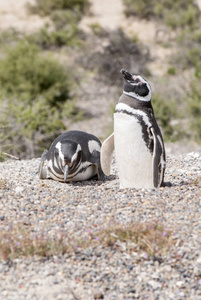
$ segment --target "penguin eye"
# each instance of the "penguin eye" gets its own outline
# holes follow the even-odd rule
[[[54,153],[55,151],[55,157],[58,157],[59,155],[59,153],[57,149],[55,149]]]
[[[135,81],[135,83],[141,83],[141,81],[138,77]]]
[[[138,79],[133,80],[135,81],[129,82],[132,84],[130,85],[135,85],[140,84],[143,82],[141,80],[137,78]]]

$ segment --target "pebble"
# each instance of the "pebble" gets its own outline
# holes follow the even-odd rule
[[[95,246],[88,245],[84,250],[77,245],[73,253],[43,258],[35,256],[31,257],[19,257],[12,259],[0,261],[0,299],[19,299],[23,300],[56,299],[74,299],[85,300],[104,299],[108,300],[143,299],[190,299],[201,300],[201,250],[200,246],[201,234],[201,186],[195,182],[201,175],[201,152],[192,152],[187,154],[167,156],[166,182],[171,182],[172,186],[155,189],[120,189],[116,165],[113,159],[112,173],[105,182],[91,181],[64,184],[51,180],[39,180],[37,172],[40,159],[16,161],[7,161],[0,164],[0,178],[4,184],[0,186],[0,229],[5,228],[9,229],[19,223],[32,229],[33,234],[39,233],[50,237],[61,236],[62,232],[67,232],[71,236],[85,239],[92,234],[98,240],[97,232],[111,224],[120,223],[125,226],[131,222],[152,222],[156,220],[172,231],[174,244],[168,252],[158,257],[148,257],[147,253],[138,251],[138,245],[134,243],[117,242],[118,249],[106,247],[102,243]],[[128,245],[132,251],[127,251]],[[115,238],[114,232],[111,237]]]

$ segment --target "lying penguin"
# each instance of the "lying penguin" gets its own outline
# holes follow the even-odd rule
[[[41,162],[39,168],[39,178],[42,179],[51,178],[55,180],[64,182],[71,181],[78,181],[87,180],[98,174],[98,180],[104,180],[104,175],[100,163],[100,157],[101,143],[98,138],[91,134],[85,132],[79,131],[68,131],[58,136],[54,141],[50,147],[49,151],[47,150],[44,151],[41,157]]]
[[[115,109],[114,118],[114,133],[105,140],[101,149],[101,163],[103,171],[106,175],[110,175],[110,170],[113,151],[115,148],[115,154],[118,170],[121,188],[154,188],[163,185],[165,166],[166,165],[165,150],[162,135],[158,125],[155,119],[153,109],[151,103],[151,89],[149,83],[139,75],[130,74],[130,73],[122,68],[121,73],[124,79],[123,92]]]

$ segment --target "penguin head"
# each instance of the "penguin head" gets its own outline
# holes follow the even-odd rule
[[[151,101],[151,88],[149,84],[142,76],[134,74],[130,74],[127,70],[123,69],[120,72],[124,78],[123,93],[138,100],[147,102]]]
[[[64,173],[64,182],[66,182],[67,177],[70,172],[80,163],[82,155],[81,148],[81,147],[77,142],[65,139],[58,142],[55,147],[55,156],[57,160],[58,164],[60,168]]]

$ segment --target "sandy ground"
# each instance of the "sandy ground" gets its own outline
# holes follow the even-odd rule
[[[34,1],[30,0],[0,0],[0,31],[3,31],[11,27],[17,30],[29,33],[37,30],[48,20],[35,15],[29,15],[26,8],[26,3],[31,3]]]

